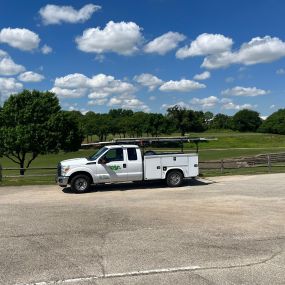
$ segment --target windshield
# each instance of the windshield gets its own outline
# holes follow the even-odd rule
[[[109,148],[106,147],[104,147],[100,149],[95,153],[89,157],[88,156],[88,160],[95,160],[99,157]]]

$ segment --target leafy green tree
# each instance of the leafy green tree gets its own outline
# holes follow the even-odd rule
[[[151,134],[151,136],[156,136],[156,138],[159,134],[163,133],[163,130],[165,126],[165,118],[162,114],[154,113],[150,113],[148,117],[147,130],[147,132]]]
[[[215,115],[210,125],[212,129],[231,129],[232,127],[232,117],[224,114],[219,113]]]
[[[184,136],[186,131],[189,129],[189,120],[188,113],[186,109],[187,108],[183,108],[177,105],[167,109],[167,115],[170,120],[172,120],[173,123],[177,131],[178,130],[181,134],[183,136]]]
[[[214,114],[212,112],[208,111],[204,113],[204,118],[205,126],[207,129],[210,128],[210,127],[212,123],[213,117],[214,119]]]
[[[258,131],[265,133],[267,133],[280,134],[285,135],[285,109],[279,109],[279,110],[270,115],[267,119],[263,122]]]
[[[8,100],[4,103],[1,113],[0,142],[0,154],[7,157],[12,161],[20,165],[20,174],[24,175],[24,168],[28,168],[32,162],[40,154],[44,154],[57,152],[61,149],[73,151],[79,149],[83,137],[77,122],[69,117],[66,113],[62,112],[57,98],[53,93],[47,92],[43,92],[25,90],[18,94],[10,96]]]
[[[207,126],[205,120],[205,116],[203,112],[201,111],[199,111],[187,110],[188,127],[188,131],[197,132],[202,132],[206,130]]]
[[[147,130],[148,118],[148,114],[141,111],[139,112],[135,112],[131,118],[130,119],[129,125],[131,134],[133,136],[139,137],[143,136],[143,132],[144,134]]]
[[[238,131],[244,132],[249,131],[255,132],[260,126],[262,123],[262,121],[260,117],[258,112],[246,109],[239,111],[233,116],[233,128]]]

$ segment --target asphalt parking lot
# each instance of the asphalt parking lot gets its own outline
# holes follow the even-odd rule
[[[68,189],[63,189],[56,186],[39,186],[5,187],[0,188],[0,284],[9,284],[136,284],[285,284],[285,174],[271,174],[269,175],[222,177],[199,181],[186,181],[185,186],[178,188],[166,188],[160,183],[152,183],[145,185],[126,184],[101,186],[86,194],[74,194]]]

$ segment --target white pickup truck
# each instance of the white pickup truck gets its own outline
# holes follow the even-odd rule
[[[198,153],[191,154],[177,153],[166,153],[156,154],[155,152],[149,151],[143,155],[138,145],[128,145],[111,145],[103,147],[95,154],[88,158],[78,158],[61,161],[58,165],[57,178],[58,185],[65,187],[69,184],[74,192],[81,193],[88,191],[91,184],[112,183],[134,181],[159,180],[165,180],[167,185],[170,187],[180,186],[184,178],[195,177],[199,174],[198,165]]]

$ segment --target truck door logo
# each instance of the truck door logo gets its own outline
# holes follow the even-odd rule
[[[121,169],[122,168],[118,165],[111,165],[113,166],[109,166],[111,170],[116,171]]]

